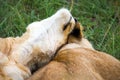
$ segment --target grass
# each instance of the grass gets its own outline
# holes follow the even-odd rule
[[[102,51],[106,52],[114,56],[119,59],[120,59],[120,0],[74,0],[74,4],[73,4],[71,13],[74,16],[81,22],[85,29],[85,34],[86,38],[88,38],[96,49]],[[28,24],[34,21],[41,20],[50,16],[54,13],[59,9],[63,7],[70,9],[71,7],[71,0],[4,0],[0,0],[1,5],[0,6],[0,37],[17,36],[23,35],[22,34],[24,31],[25,33],[25,28],[26,28]]]

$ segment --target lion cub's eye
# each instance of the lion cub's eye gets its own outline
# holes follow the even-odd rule
[[[69,25],[72,18],[70,15],[70,18],[67,24],[64,25],[63,30],[63,31],[66,30],[66,29]]]
[[[68,23],[63,27],[63,31],[66,30],[66,29],[70,23]]]

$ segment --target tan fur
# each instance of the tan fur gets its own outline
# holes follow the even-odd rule
[[[17,48],[17,46],[20,46],[21,44],[22,43],[29,38],[29,31],[27,31],[20,37],[15,37],[17,38],[12,37],[4,38],[0,38],[0,51],[6,55],[10,56],[9,55],[11,54],[12,50],[13,50]]]
[[[87,39],[83,38],[82,37],[81,41],[80,41],[73,36],[75,35],[71,35],[69,41],[73,43],[70,43],[65,46],[60,50],[52,61],[44,67],[40,69],[27,80],[120,80],[120,61],[119,61],[113,57],[103,52],[98,51],[93,49],[92,45],[90,43]]]
[[[29,36],[29,31],[25,31],[27,32],[25,33],[20,37],[15,37],[17,38],[12,37],[4,38],[0,38],[0,58],[1,56],[0,65],[0,80],[14,80],[12,79],[8,76],[6,74],[3,70],[3,67],[8,65],[10,65],[8,64],[12,62],[10,61],[14,59],[9,60],[11,59],[9,57],[14,49],[18,49],[16,48],[22,44],[20,43],[23,43]],[[21,64],[15,63],[17,64],[13,64],[16,66],[22,70],[20,71],[25,71],[22,73],[26,72],[25,73],[29,74],[29,70],[26,68],[28,67],[26,67]],[[24,77],[27,77],[25,76],[24,75],[23,73],[23,76]]]
[[[77,49],[72,49],[64,50],[58,53],[58,54],[53,61],[52,61],[47,65],[35,73],[29,80],[120,80],[120,62],[111,56],[106,54],[106,53],[96,51],[85,48],[75,48]]]
[[[10,77],[6,76],[1,68],[0,69],[0,80],[12,80]]]

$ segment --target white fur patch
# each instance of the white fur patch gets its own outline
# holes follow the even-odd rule
[[[24,63],[27,59],[28,61],[30,57],[32,52],[33,52],[33,49],[31,48],[37,47],[41,50],[40,51],[44,53],[45,54],[49,54],[47,55],[51,56],[55,53],[56,49],[62,45],[62,44],[66,42],[65,41],[64,39],[67,35],[65,36],[63,33],[63,26],[68,23],[68,22],[72,16],[68,10],[66,9],[60,9],[59,11],[52,16],[48,18],[41,21],[37,21],[32,23],[28,25],[27,29],[29,32],[29,36],[28,40],[27,40],[22,44],[18,48],[18,49],[13,51],[13,54],[12,54],[15,60],[21,63]],[[72,18],[70,22],[73,24],[75,24],[75,22],[73,18]],[[74,27],[73,25],[72,27]]]

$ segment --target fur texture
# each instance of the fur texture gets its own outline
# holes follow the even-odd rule
[[[44,67],[40,69],[27,80],[120,80],[120,62],[118,60],[111,56],[103,52],[98,51],[93,49],[92,45],[91,44],[87,39],[83,38],[82,39],[81,32],[79,32],[80,34],[78,35],[77,36],[81,36],[81,38],[80,40],[80,37],[77,38],[76,35],[72,34],[70,35],[69,40],[69,44],[66,45],[60,50],[52,61]],[[80,26],[79,27],[78,29],[80,29]],[[82,30],[78,30],[80,31]]]
[[[47,63],[55,53],[59,47],[67,43],[68,36],[74,28],[75,24],[75,20],[74,19],[70,13],[67,9],[61,9],[58,11],[52,16],[48,18],[41,21],[37,21],[32,23],[28,25],[26,32],[20,37],[12,38],[13,37],[5,38],[0,38],[0,54],[4,56],[3,57],[1,61],[0,59],[0,67],[1,71],[2,69],[1,74],[2,72],[5,76],[9,77],[14,80],[23,80],[28,77],[29,77],[31,73],[30,70],[35,69],[33,68],[37,66],[33,66],[36,64],[38,65],[37,67],[41,66],[41,64]]]

